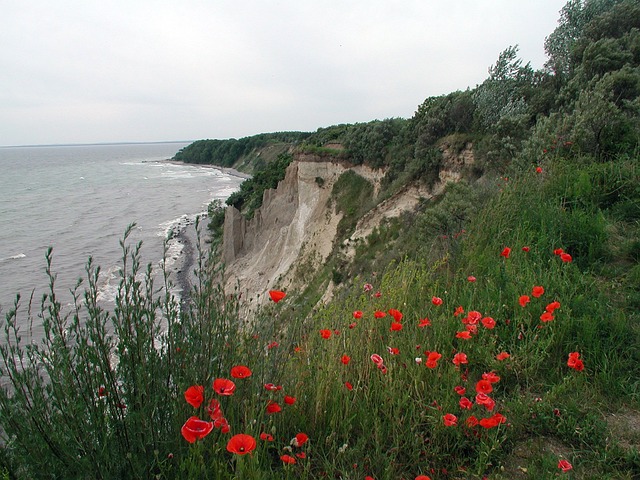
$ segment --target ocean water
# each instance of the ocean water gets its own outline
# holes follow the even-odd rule
[[[52,269],[56,274],[56,291],[63,305],[69,305],[72,299],[70,291],[80,277],[86,280],[85,267],[89,255],[101,268],[100,297],[108,306],[116,292],[122,253],[119,243],[129,223],[137,223],[130,237],[132,245],[142,240],[142,265],[150,263],[157,269],[163,255],[163,242],[170,230],[183,227],[194,229],[193,223],[196,216],[205,212],[209,203],[215,199],[224,200],[239,187],[242,179],[208,167],[183,165],[166,162],[187,143],[156,143],[145,144],[92,145],[0,148],[0,313],[2,317],[13,306],[17,292],[21,294],[22,311],[26,309],[29,298],[33,294],[34,313],[38,313],[42,294],[47,291],[48,279],[45,273],[45,253],[50,245],[53,249]],[[180,244],[174,241],[170,244],[167,266],[180,260]]]

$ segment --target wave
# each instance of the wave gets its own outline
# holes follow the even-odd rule
[[[24,258],[26,258],[26,254],[22,253],[18,253],[20,254],[13,255],[5,258],[0,259],[0,263],[1,262],[12,260],[16,260]]]

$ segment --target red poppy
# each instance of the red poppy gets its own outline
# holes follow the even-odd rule
[[[341,364],[342,362],[345,366],[346,365],[350,362],[351,358],[347,355],[343,355],[341,358]]]
[[[346,390],[352,391],[353,389],[353,387],[351,383],[347,381],[346,383],[345,381],[345,387],[348,389]]]
[[[502,361],[510,357],[510,354],[504,351],[496,355],[496,359],[500,361]]]
[[[263,432],[260,435],[260,439],[264,441],[270,441],[270,442],[274,440],[274,437],[270,434]]]
[[[553,302],[552,302],[545,307],[545,310],[550,313],[552,313],[557,309],[561,307],[561,306],[560,302],[556,301],[555,301]]]
[[[495,320],[491,317],[484,317],[481,321],[484,327],[488,329],[492,329],[494,328],[496,324]]]
[[[497,426],[499,424],[498,420],[493,417],[488,417],[490,418],[484,418],[479,421],[479,425],[487,429],[493,428]]]
[[[454,316],[459,316],[459,315],[464,313],[464,308],[462,306],[458,306],[454,312]]]
[[[104,386],[100,386],[98,390],[98,395],[99,397],[103,397],[107,395],[107,391],[105,387]]]
[[[559,256],[563,254],[564,252],[565,251],[561,248],[558,248],[554,250],[554,255]]]
[[[479,393],[488,394],[492,392],[493,388],[491,382],[487,380],[483,379],[477,382],[475,388],[477,393]]]
[[[296,452],[296,457],[297,457],[301,459],[305,459],[306,457],[306,453],[304,452],[298,452],[297,454]]]
[[[374,317],[379,319],[380,318],[384,318],[387,314],[385,312],[378,310],[377,309],[374,313]]]
[[[265,390],[271,391],[275,391],[282,390],[282,386],[276,386],[275,384],[271,383],[265,383],[264,386]]]
[[[212,420],[215,420],[223,416],[220,403],[217,399],[212,399],[206,409],[208,414]]]
[[[272,414],[280,412],[282,409],[280,405],[276,402],[270,400],[266,407],[266,413],[268,414]]]
[[[435,352],[426,352],[424,353],[428,355],[425,363],[426,367],[432,369],[437,367],[437,364],[438,360],[443,356],[437,352],[433,351]]]
[[[288,405],[292,405],[295,404],[296,400],[296,398],[295,397],[286,395],[285,397],[284,395],[284,403]]]
[[[395,309],[389,309],[388,312],[394,319],[397,322],[401,322],[402,318],[403,318],[403,314],[399,311]]]
[[[473,283],[474,282],[477,280],[475,276],[474,276],[471,275],[467,277],[467,279],[468,281]]]
[[[444,425],[448,427],[457,425],[457,417],[451,413],[447,413],[442,417],[444,422]]]
[[[285,455],[280,456],[280,459],[286,464],[294,464],[296,463],[296,459],[294,457],[285,454]]]
[[[214,420],[214,427],[220,429],[222,433],[226,434],[230,432],[230,426],[227,420],[223,417],[219,417]]]
[[[560,256],[561,260],[565,263],[569,263],[572,262],[572,257],[570,254],[566,253],[562,253]]]
[[[482,379],[485,380],[489,381],[491,383],[496,383],[500,381],[500,377],[494,372],[487,372],[482,374]]]
[[[208,435],[213,429],[213,422],[208,422],[201,420],[196,416],[192,416],[184,424],[181,429],[181,433],[185,439],[190,443],[194,443],[197,439],[201,439]]]
[[[471,415],[473,416],[468,417],[466,421],[466,425],[471,428],[477,425],[478,425],[478,420],[475,416]]]
[[[523,295],[519,297],[519,303],[521,307],[525,307],[530,301],[530,297],[527,295]]]
[[[431,321],[427,318],[426,317],[420,320],[418,327],[423,328],[421,327],[429,326],[431,325]]]
[[[331,330],[327,329],[323,329],[321,330],[320,331],[321,337],[324,339],[328,339],[330,338],[332,333]]]
[[[522,249],[523,252],[528,252],[530,251],[530,247],[526,246],[523,246]]]
[[[577,352],[574,352],[570,353],[568,358],[567,365],[571,368],[576,369],[574,370],[580,371],[584,370],[584,365],[583,361],[579,358],[580,356],[581,355]]]
[[[271,349],[279,346],[278,342],[272,341],[274,342],[269,343],[267,346],[268,349]]]
[[[349,329],[352,329],[356,327],[357,325],[357,323],[355,322],[351,322],[353,323],[349,324]]]
[[[466,391],[466,388],[461,386],[456,386],[455,388],[454,386],[454,391],[459,395],[465,395]]]
[[[414,479],[417,480],[431,480],[431,478],[429,476],[425,475],[419,475]]]
[[[482,314],[480,312],[471,310],[473,311],[469,311],[466,317],[462,319],[462,322],[467,325],[474,325],[478,323],[481,319],[482,318]]]
[[[286,297],[286,293],[278,290],[270,290],[269,293],[271,300],[275,303],[277,303]]]
[[[468,359],[466,354],[461,352],[455,354],[452,361],[457,367],[461,364],[466,364],[468,363]]]
[[[507,258],[509,258],[511,252],[511,248],[509,247],[505,247],[502,251],[500,255],[506,259]]]
[[[466,340],[471,339],[472,336],[470,331],[466,331],[457,332],[456,334],[456,338],[464,339]]]
[[[466,397],[461,397],[459,401],[459,406],[463,409],[471,409],[473,406],[473,402],[472,402]]]
[[[358,319],[362,318],[363,314],[363,312],[358,310],[353,312],[353,318]]]
[[[292,444],[296,447],[300,447],[305,444],[308,440],[309,436],[304,433],[298,433],[293,440]]]
[[[379,367],[382,365],[383,365],[383,360],[381,356],[377,354],[372,354],[370,357],[374,364]]]
[[[539,165],[537,168],[536,166],[536,173],[542,173],[542,169]]]
[[[213,389],[217,394],[225,396],[229,396],[233,394],[236,388],[236,386],[234,382],[230,380],[222,378],[216,378],[213,383]]]
[[[204,400],[204,387],[199,385],[195,385],[189,387],[184,394],[186,401],[195,408],[199,408]]]
[[[398,348],[392,347],[387,347],[387,350],[389,354],[393,355],[397,355],[400,353]]]
[[[442,305],[443,301],[440,297],[438,297],[434,296],[433,298],[432,296],[432,303],[434,306],[438,306]]]
[[[401,323],[397,322],[392,322],[390,329],[390,331],[401,331],[403,327],[403,326]]]
[[[560,459],[558,463],[558,468],[562,470],[564,472],[566,472],[572,469],[573,468],[571,463],[568,461],[564,459]]]
[[[483,393],[477,393],[476,397],[475,398],[475,403],[481,405],[485,406],[486,410],[492,411],[495,405],[495,401],[490,397],[487,395]]]
[[[235,366],[232,368],[230,373],[232,377],[239,379],[250,377],[252,374],[252,372],[248,367],[240,365],[239,366]]]
[[[534,286],[532,290],[532,294],[531,295],[536,298],[538,298],[544,294],[544,287],[542,286]]]
[[[230,452],[239,455],[244,455],[249,453],[253,451],[256,447],[256,440],[251,435],[245,434],[236,434],[230,438],[227,444],[226,449]]]

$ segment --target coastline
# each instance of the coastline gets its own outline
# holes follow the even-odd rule
[[[249,179],[253,177],[250,174],[244,173],[232,168],[228,167],[223,167],[211,164],[205,164],[187,163],[171,159],[166,159],[164,160],[155,160],[142,163],[156,163],[169,164],[183,166],[199,167],[208,168],[220,171],[221,173],[238,178],[245,179]]]

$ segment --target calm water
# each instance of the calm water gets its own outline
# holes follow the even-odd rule
[[[224,199],[237,189],[242,179],[224,174],[212,168],[171,164],[161,161],[170,158],[186,144],[166,143],[162,144],[141,144],[0,148],[0,304],[3,314],[12,306],[17,292],[22,294],[23,306],[35,288],[34,303],[38,306],[42,295],[46,291],[45,258],[47,247],[53,247],[53,269],[57,274],[57,290],[63,303],[71,301],[69,290],[84,273],[84,268],[89,255],[102,268],[101,297],[106,303],[112,300],[118,280],[117,275],[121,257],[119,242],[127,226],[135,221],[137,225],[131,237],[135,242],[142,240],[143,262],[157,265],[162,257],[162,243],[170,228],[192,221],[196,215],[206,211],[207,204],[215,198]],[[169,260],[176,261],[180,247],[173,244]]]

